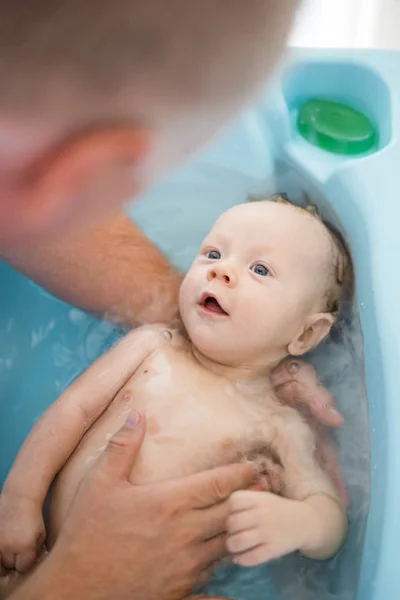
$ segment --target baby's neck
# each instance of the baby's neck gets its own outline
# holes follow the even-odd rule
[[[277,362],[269,364],[257,365],[232,365],[220,363],[204,355],[191,342],[191,349],[195,360],[208,370],[216,374],[236,382],[243,382],[256,383],[268,382],[271,371],[277,366]]]

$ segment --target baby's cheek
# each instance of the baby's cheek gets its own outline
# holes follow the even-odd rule
[[[183,280],[180,288],[179,299],[180,304],[184,305],[191,302],[198,300],[197,296],[203,289],[205,284],[205,280],[202,286],[201,278],[197,268],[194,266],[192,266],[187,273]]]
[[[182,320],[186,326],[186,321],[189,317],[189,307],[190,303],[189,300],[192,295],[190,288],[190,282],[185,279],[182,284],[180,290],[178,302],[179,310]]]
[[[240,297],[240,301],[235,306],[235,324],[240,327],[241,344],[245,344],[248,348],[253,349],[260,348],[262,349],[270,343],[271,333],[275,328],[274,323],[276,316],[268,307],[268,302],[264,303],[263,298],[260,300],[257,296],[256,290],[254,295],[244,294]]]

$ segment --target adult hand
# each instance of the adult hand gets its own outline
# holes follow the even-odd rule
[[[304,412],[304,408],[318,422],[331,427],[340,427],[343,423],[343,418],[337,410],[332,396],[319,382],[315,369],[309,364],[289,356],[281,362],[276,368],[271,375],[271,380],[275,393],[282,402],[289,405],[294,406]]]
[[[334,427],[340,427],[343,423],[343,418],[335,407],[334,400],[331,394],[319,382],[315,369],[309,364],[289,356],[280,363],[271,375],[271,381],[275,392],[279,400],[283,403],[294,407],[302,413],[314,431],[316,438],[316,447],[317,457],[322,468],[331,478],[338,492],[340,499],[346,507],[349,503],[349,497],[342,477],[340,465],[334,440],[325,426]]]
[[[61,532],[49,556],[28,581],[12,596],[13,600],[41,600],[54,599],[63,600],[81,598],[88,600],[139,600],[168,599],[175,600],[185,597],[193,586],[207,576],[214,563],[225,554],[225,529],[229,512],[227,500],[233,491],[252,487],[259,471],[249,463],[226,466],[181,479],[147,486],[132,485],[128,478],[144,437],[145,419],[134,413],[133,418],[110,441],[106,449],[79,488]]]

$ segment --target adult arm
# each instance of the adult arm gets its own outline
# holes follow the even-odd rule
[[[60,298],[85,310],[105,316],[131,326],[144,323],[161,322],[169,322],[176,317],[178,292],[182,276],[171,265],[158,249],[125,214],[121,213],[97,227],[51,243],[36,244],[35,246],[21,244],[11,249],[3,249],[3,259],[16,269]]]

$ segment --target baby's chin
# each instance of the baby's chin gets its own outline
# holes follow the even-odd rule
[[[195,350],[208,360],[220,365],[232,367],[239,366],[243,360],[243,356],[239,356],[238,351],[238,345],[231,340],[226,336],[211,331],[207,328],[198,326],[188,331],[190,341],[191,341]]]
[[[262,371],[267,373],[274,369],[288,353],[282,348],[273,351],[269,348],[262,348],[254,352],[254,348],[246,347],[245,340],[240,340],[231,338],[222,332],[218,332],[202,325],[198,325],[186,331],[195,351],[207,360],[216,364],[234,369],[241,369],[246,368],[255,373]]]

